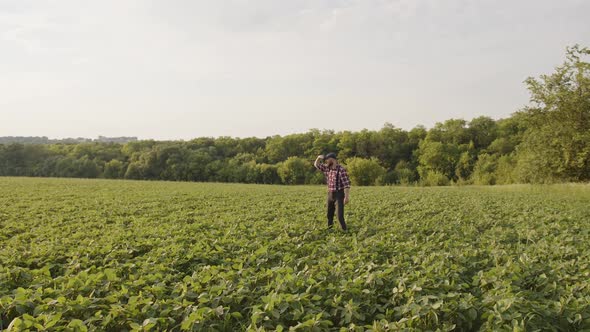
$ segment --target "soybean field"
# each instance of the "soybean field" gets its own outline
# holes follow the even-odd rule
[[[542,331],[569,331],[590,330],[590,185],[575,185],[460,187],[353,187],[346,215],[350,231],[326,230],[324,186],[293,186],[67,179],[0,178],[0,330],[95,331]]]

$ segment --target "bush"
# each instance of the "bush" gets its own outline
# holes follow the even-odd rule
[[[128,167],[125,173],[125,179],[142,179],[144,175],[143,165],[138,162],[132,162]]]
[[[351,179],[351,182],[355,185],[363,186],[376,185],[381,178],[386,174],[386,169],[380,165],[376,158],[367,159],[359,158],[352,158],[347,161],[347,169]]]
[[[387,171],[378,181],[380,185],[392,185],[398,183],[398,179],[397,174],[395,171]]]
[[[323,173],[318,171],[315,171],[307,175],[308,176],[306,182],[308,184],[324,184],[326,183],[324,174]]]
[[[114,179],[121,178],[124,176],[125,172],[123,163],[118,160],[114,159],[105,164],[104,173],[103,173],[105,178]]]
[[[276,184],[280,183],[281,180],[278,174],[278,168],[276,165],[266,164],[258,164],[256,165],[259,175],[260,179],[260,183],[269,184]]]
[[[409,185],[417,181],[418,176],[416,172],[407,161],[403,161],[398,162],[395,168],[394,172],[396,179],[396,183],[403,185]]]
[[[517,182],[515,176],[515,169],[516,165],[515,161],[513,157],[509,155],[504,155],[506,156],[502,156],[498,159],[495,173],[496,179],[496,184],[512,184]]]
[[[425,186],[446,186],[450,184],[450,181],[448,177],[441,173],[436,171],[428,171],[425,176],[426,177],[422,178],[421,184]]]
[[[485,153],[480,155],[479,155],[478,159],[475,164],[474,169],[472,176],[473,183],[477,185],[492,185],[496,183],[496,174],[497,162],[496,157]]]
[[[305,159],[297,157],[289,157],[286,161],[279,164],[277,171],[279,176],[284,184],[304,184],[310,167],[309,162]]]

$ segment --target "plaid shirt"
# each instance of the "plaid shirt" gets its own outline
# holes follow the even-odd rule
[[[327,180],[328,187],[328,191],[333,192],[347,188],[350,188],[351,184],[348,174],[345,168],[340,165],[337,165],[336,168],[330,168],[324,164],[318,164],[317,169],[323,172]],[[340,174],[339,178],[339,182],[337,185],[336,183],[338,171]]]

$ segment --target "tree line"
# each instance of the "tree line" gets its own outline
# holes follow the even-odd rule
[[[551,74],[527,79],[525,83],[531,95],[531,104],[506,119],[495,120],[484,116],[470,120],[452,119],[439,123],[429,130],[421,125],[407,131],[387,123],[379,130],[339,131],[313,129],[305,133],[262,138],[202,137],[187,141],[161,141],[147,140],[122,143],[87,142],[74,144],[61,143],[43,144],[0,144],[0,176],[70,177],[184,181],[203,181],[278,184],[323,184],[323,175],[313,169],[312,162],[318,154],[334,151],[348,168],[353,184],[360,185],[416,184],[422,185],[476,184],[481,185],[523,183],[579,182],[590,180],[590,63],[583,60],[590,55],[590,50],[576,45],[567,49],[565,62]]]

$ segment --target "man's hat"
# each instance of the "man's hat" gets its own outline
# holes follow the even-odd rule
[[[337,160],[337,155],[335,153],[331,152],[332,153],[328,153],[325,157],[326,160],[332,158],[336,160]]]

